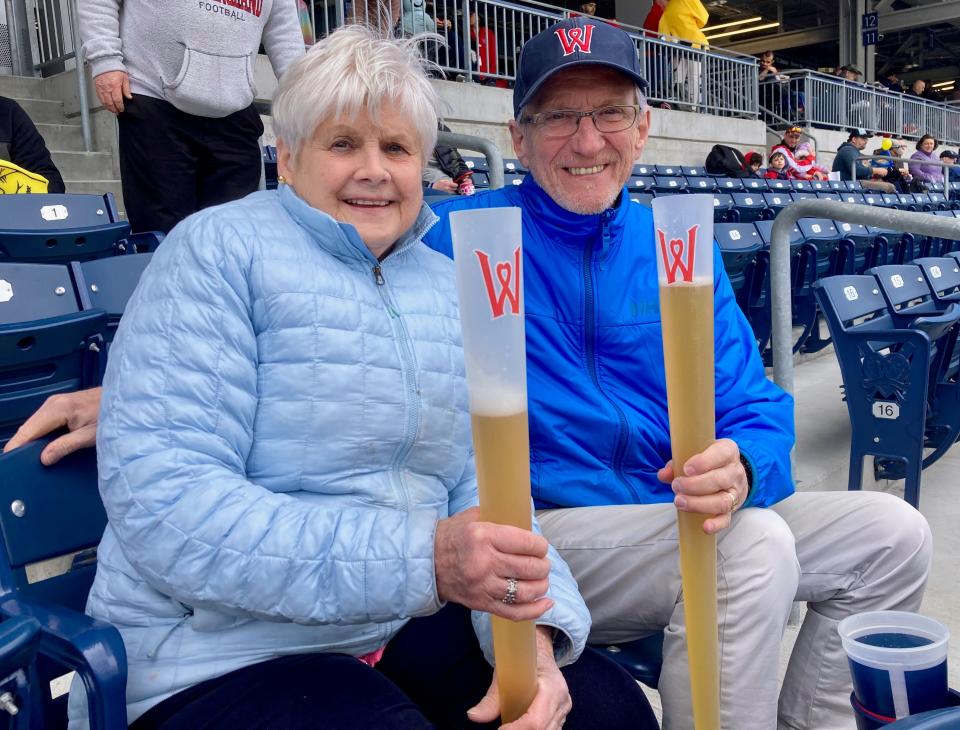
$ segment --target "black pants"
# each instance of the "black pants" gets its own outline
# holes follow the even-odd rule
[[[452,603],[433,616],[411,620],[388,645],[382,660],[374,670],[350,656],[335,654],[307,654],[284,657],[249,666],[182,691],[152,708],[131,726],[135,730],[158,728],[177,730],[272,728],[287,730],[322,728],[329,730],[412,730],[499,727],[498,722],[483,727],[470,722],[464,713],[485,695],[493,672],[484,659],[470,623],[469,611]],[[654,715],[637,684],[625,671],[595,650],[587,649],[577,662],[563,669],[574,705],[564,726],[566,730],[644,730],[658,728]]]
[[[133,99],[125,102],[125,111],[119,115],[119,155],[125,210],[134,232],[156,230],[167,232],[186,216],[203,208],[242,197],[258,188],[261,170],[261,153],[258,141],[263,132],[263,125],[253,106],[222,118],[207,118],[184,113],[165,101],[142,95],[134,95]]]

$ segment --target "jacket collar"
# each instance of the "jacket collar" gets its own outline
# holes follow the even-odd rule
[[[568,246],[583,248],[585,242],[601,233],[602,225],[606,222],[608,235],[602,239],[603,250],[619,241],[625,228],[631,202],[627,189],[623,189],[618,199],[613,206],[600,214],[584,215],[571,212],[561,207],[541,188],[532,175],[527,175],[519,187],[519,191],[523,201],[524,212],[531,215],[539,228],[553,240]]]
[[[355,260],[360,259],[375,263],[377,259],[362,240],[353,225],[339,222],[328,214],[313,207],[300,198],[291,186],[282,184],[278,191],[281,204],[288,213],[310,236],[319,246],[338,258]],[[420,211],[413,225],[399,238],[387,258],[393,257],[417,244],[438,219],[426,203],[422,203]]]

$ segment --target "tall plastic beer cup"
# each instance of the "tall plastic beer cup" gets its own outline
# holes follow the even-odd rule
[[[450,217],[456,269],[469,399],[479,490],[481,520],[531,529],[531,500],[526,382],[526,368],[520,208],[511,207],[453,212]],[[514,721],[526,712],[536,693],[536,645],[534,621],[515,622],[492,615],[495,660],[503,723]]]
[[[713,201],[710,195],[676,195],[652,200],[653,209],[673,468],[675,476],[682,476],[686,461],[712,444],[715,439],[715,417],[713,285]],[[719,696],[716,563],[716,536],[703,533],[704,515],[678,511],[681,572],[684,597],[687,643],[695,730],[719,730]]]

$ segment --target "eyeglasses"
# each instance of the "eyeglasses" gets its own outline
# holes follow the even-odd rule
[[[610,105],[587,111],[563,110],[554,110],[542,112],[527,116],[520,121],[539,127],[547,136],[558,137],[571,136],[577,132],[581,120],[585,117],[590,117],[596,129],[602,133],[611,133],[621,131],[632,127],[636,121],[640,110],[640,105]]]

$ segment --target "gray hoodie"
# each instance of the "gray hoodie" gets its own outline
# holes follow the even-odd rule
[[[165,100],[184,112],[200,116],[219,118],[248,107],[255,97],[254,68],[256,55],[262,41],[278,79],[292,61],[304,52],[303,36],[300,30],[295,0],[84,0],[77,2],[81,35],[94,76],[110,71],[126,71],[130,76],[131,92]]]

